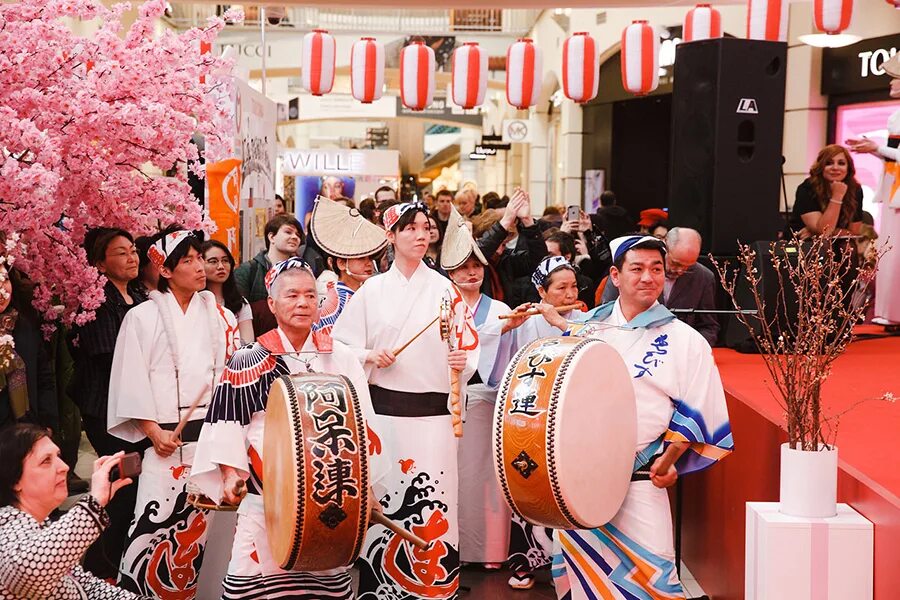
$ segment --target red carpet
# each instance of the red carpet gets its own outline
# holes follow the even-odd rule
[[[785,440],[783,410],[776,400],[770,376],[760,356],[742,354],[726,349],[714,350],[726,392],[736,449],[733,455],[709,471],[685,479],[683,541],[684,559],[704,589],[715,599],[743,599],[744,533],[744,504],[748,501],[778,501],[779,445]],[[862,327],[854,330],[861,338],[850,345],[846,353],[834,363],[832,375],[825,384],[823,405],[827,414],[845,413],[840,419],[837,440],[839,451],[839,501],[848,503],[875,524],[875,599],[894,599],[900,586],[900,571],[896,566],[900,551],[900,461],[896,444],[900,436],[900,401],[893,403],[874,400],[890,392],[900,400],[900,337],[875,337],[884,330],[879,327]]]

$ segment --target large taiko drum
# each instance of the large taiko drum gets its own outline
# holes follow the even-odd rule
[[[369,480],[366,427],[355,389],[346,376],[311,373],[279,377],[272,385],[266,410],[263,455],[263,476],[265,520],[272,557],[283,569],[298,571],[322,571],[352,564],[358,556],[368,527],[371,508],[368,501]]]
[[[512,510],[527,521],[540,526],[561,529],[590,529],[607,523],[618,511],[628,490],[634,462],[636,441],[636,408],[633,388],[626,366],[617,351],[601,340],[575,337],[551,337],[536,340],[520,350],[506,369],[499,390],[493,426],[495,472],[506,499]]]

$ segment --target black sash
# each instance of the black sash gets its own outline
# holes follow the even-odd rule
[[[432,392],[418,393],[391,390],[371,385],[369,387],[373,408],[376,414],[388,416],[405,417],[418,417],[445,416],[450,414],[448,407],[448,394]]]

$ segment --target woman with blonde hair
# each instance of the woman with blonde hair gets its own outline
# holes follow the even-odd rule
[[[862,189],[855,177],[855,167],[849,151],[841,145],[831,144],[821,150],[809,171],[810,175],[797,189],[792,213],[789,223],[791,230],[802,239],[816,235],[837,235],[858,234],[862,225]]]

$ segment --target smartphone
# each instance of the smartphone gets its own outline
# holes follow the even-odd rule
[[[123,455],[120,459],[118,465],[113,466],[110,472],[110,481],[116,481],[120,479],[130,478],[134,478],[140,475],[142,469],[141,462],[141,455],[137,452],[132,452]]]
[[[576,221],[580,220],[580,207],[576,205],[568,205],[566,212],[566,221]]]

